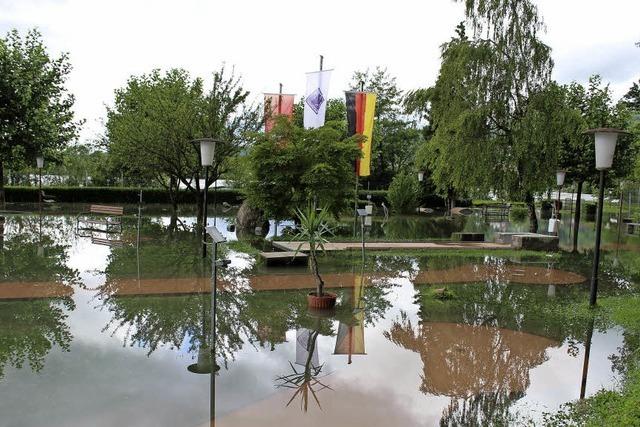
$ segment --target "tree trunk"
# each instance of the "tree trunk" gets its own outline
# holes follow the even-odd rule
[[[319,273],[317,260],[316,253],[314,248],[310,248],[310,253],[309,251],[312,273],[314,276],[316,282],[317,292],[317,296],[323,296],[323,291],[324,283]]]
[[[169,194],[170,202],[172,209],[172,217],[175,216],[177,217],[178,203],[178,183],[177,178],[171,176],[169,186]]]
[[[5,199],[4,178],[4,165],[2,160],[0,160],[0,206],[4,209],[6,208],[5,204],[6,200]]]
[[[578,239],[579,227],[581,212],[581,196],[583,184],[584,181],[579,181],[577,186],[576,205],[574,214],[573,235],[573,244],[572,251],[577,253],[578,249]]]
[[[535,209],[535,202],[533,196],[530,192],[526,192],[525,197],[525,202],[527,206],[528,210],[529,217],[530,223],[530,232],[537,233],[538,227],[538,222]]]

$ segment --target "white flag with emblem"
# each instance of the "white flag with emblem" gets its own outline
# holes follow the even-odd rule
[[[304,127],[308,129],[311,128],[317,128],[323,126],[325,122],[325,115],[328,96],[330,76],[332,70],[326,70],[307,73],[307,85],[304,106]]]

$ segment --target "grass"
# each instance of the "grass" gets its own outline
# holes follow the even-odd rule
[[[625,374],[622,387],[619,391],[602,390],[589,398],[564,405],[559,412],[545,415],[545,423],[554,426],[640,426],[640,297],[636,296],[602,298],[599,303],[606,318],[622,326],[625,330],[626,355],[622,360],[624,365],[620,367]]]
[[[260,254],[260,250],[251,245],[249,242],[241,240],[236,240],[232,241],[228,241],[226,245],[228,248],[237,252],[241,252],[255,257]]]

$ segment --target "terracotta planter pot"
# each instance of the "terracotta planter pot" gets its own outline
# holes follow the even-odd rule
[[[307,295],[308,304],[309,308],[316,309],[330,309],[335,306],[336,298],[336,294],[324,292],[322,296],[317,296],[316,292],[312,292]]]

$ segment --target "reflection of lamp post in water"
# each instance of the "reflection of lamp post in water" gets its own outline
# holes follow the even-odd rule
[[[594,325],[594,319],[592,318],[589,323],[587,332],[587,336],[585,344],[585,353],[584,357],[581,384],[580,395],[580,399],[584,399],[586,392],[586,387],[588,371],[590,354],[593,333]]]
[[[210,374],[210,419],[212,427],[215,423],[215,373],[220,369],[216,362],[216,318],[217,310],[216,306],[217,300],[217,268],[226,266],[231,262],[227,260],[217,260],[218,244],[226,242],[226,238],[219,232],[215,226],[205,228],[206,233],[211,237],[213,245],[212,259],[211,294],[211,329],[209,334],[210,338],[210,348],[207,348],[204,342],[199,349],[197,362],[191,365],[187,368],[190,372],[198,374]],[[202,325],[203,329],[203,336],[206,336],[205,327],[205,323],[204,304],[203,307],[203,321]]]

